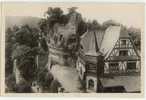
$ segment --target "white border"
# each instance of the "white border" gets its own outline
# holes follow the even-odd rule
[[[12,2],[10,1],[15,2],[19,2],[17,1],[26,2],[33,2],[31,1],[36,2],[99,2],[97,3],[102,2],[111,3],[115,2],[120,3],[126,2],[124,3],[142,3],[146,1],[144,0],[0,0],[1,1],[5,1]]]
[[[68,0],[58,0],[60,1],[56,0],[30,0],[32,1],[28,0],[21,0],[21,2],[27,2],[25,1],[30,2],[34,1],[37,2],[84,2],[82,1],[87,2],[91,2],[106,3],[141,3],[146,2],[146,1],[142,0],[132,0],[134,1],[128,0],[121,0],[123,1],[119,0],[118,1],[116,0],[76,0],[72,1]],[[38,96],[34,99],[36,100],[41,99],[37,97],[41,95],[37,94],[37,95],[26,94],[22,94],[21,96],[25,97],[29,95],[29,96],[33,97],[31,96]],[[51,97],[57,97],[55,96],[59,97],[58,99],[60,100],[61,99],[60,96],[60,94],[55,94],[57,95],[52,95]],[[5,1],[3,2],[8,1],[18,2],[18,0],[0,0],[1,1]],[[104,94],[108,100],[115,100],[113,99],[109,99],[109,94]],[[64,96],[68,97],[68,96],[70,97],[70,92],[69,94],[65,95],[67,94],[63,94],[63,95],[61,93],[61,96]],[[79,97],[84,97],[82,96],[78,95],[78,92],[76,96],[76,93],[74,96],[73,94],[73,98],[75,96]],[[105,97],[101,96],[103,95],[102,94],[98,95],[100,98],[101,99],[105,98]],[[49,96],[50,97],[50,95],[45,95],[44,99],[48,99],[49,98],[45,98]],[[146,46],[145,39],[143,40],[145,41],[143,41],[145,45],[142,46],[144,47]],[[95,97],[94,93],[90,94],[89,93],[90,97],[92,94],[94,98]],[[86,100],[90,99],[85,97],[83,99],[85,100],[88,99]],[[146,61],[144,61],[144,66],[146,65]],[[8,98],[12,100],[16,98]],[[146,70],[146,68],[144,68],[144,73]],[[0,99],[4,100],[2,99],[6,99],[4,98],[0,98]],[[28,99],[28,98],[26,99],[30,100],[33,98]],[[146,25],[145,27],[145,32],[146,30]],[[96,98],[93,99],[97,99],[97,97],[96,95]],[[67,99],[71,99],[72,98],[67,98]],[[144,37],[146,36],[144,33]],[[120,96],[116,96],[116,98],[118,97]],[[121,100],[120,98],[117,100]],[[126,95],[124,98],[127,97]],[[2,38],[1,41],[3,41]],[[144,50],[145,52],[145,47]],[[145,72],[144,75],[145,77]],[[54,98],[56,99],[58,98],[56,98]],[[80,99],[82,98],[78,98]],[[146,8],[145,9],[146,11]],[[146,20],[145,21],[146,23]],[[146,54],[145,55],[146,57]],[[145,79],[144,80],[145,82]]]

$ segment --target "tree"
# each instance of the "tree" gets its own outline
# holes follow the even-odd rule
[[[87,30],[87,25],[85,21],[84,20],[80,20],[82,21],[78,24],[77,33],[79,33],[79,36],[83,35]]]
[[[41,46],[46,53],[48,50],[48,46],[46,41],[45,38],[42,38],[40,41]]]
[[[63,13],[63,11],[58,7],[54,8],[50,7],[48,7],[48,9],[46,13],[50,16],[48,17],[56,17],[54,18],[60,17]]]
[[[22,76],[26,81],[31,82],[34,78],[36,70],[35,59],[35,55],[33,50],[29,47],[25,45],[19,45],[16,47],[17,48],[13,50],[12,55],[12,59],[17,59],[17,66],[19,70],[20,71]]]
[[[17,91],[21,92],[27,91],[31,91],[29,90],[30,86],[29,85],[35,80],[38,75],[40,70],[38,66],[37,68],[36,57],[39,55],[46,54],[48,52],[48,48],[45,39],[41,33],[41,37],[40,35],[40,31],[38,29],[31,27],[27,25],[24,25],[15,32],[14,31],[15,37],[15,41],[13,45],[12,59],[17,59],[17,68],[19,69],[20,73],[24,80],[26,82],[21,85],[24,85],[24,91],[20,88],[18,83],[17,90]],[[41,82],[45,82],[45,86],[47,84],[48,86],[48,80],[46,78],[47,76],[46,73],[44,74],[40,74],[40,76],[44,76],[40,78],[42,79],[45,78],[45,79]],[[44,68],[43,64],[41,67],[43,66]],[[40,47],[39,45],[40,43]],[[19,87],[20,89],[19,91]]]
[[[52,27],[56,24],[54,23],[61,23],[62,20],[61,19],[63,15],[63,13],[62,9],[61,9],[58,7],[55,8],[49,7],[46,13],[48,15],[47,20],[47,22],[49,26],[49,28],[54,28]]]
[[[38,82],[43,88],[44,89],[49,89],[52,81],[53,81],[53,76],[47,69],[43,67],[44,68],[38,69],[38,71],[37,78]]]
[[[23,26],[16,31],[13,32],[15,39],[14,44],[11,46],[13,46],[13,50],[12,50],[13,52],[11,53],[12,57],[12,61],[13,59],[17,59],[17,66],[19,70],[20,71],[22,76],[25,80],[25,81],[29,82],[33,81],[34,77],[36,73],[35,74],[36,70],[36,64],[35,60],[36,56],[40,53],[41,49],[41,48],[38,47],[39,33],[38,35],[39,31],[39,30],[35,28],[33,28],[27,25],[25,25]]]
[[[12,30],[14,31],[12,32],[15,32],[19,30],[19,27],[15,25],[15,27],[14,25]]]
[[[13,30],[10,28],[9,27],[6,31],[6,35],[5,48],[6,52],[5,50],[5,59],[6,57],[5,62],[6,75],[7,77],[7,75],[12,73],[13,68],[12,65],[13,67],[13,62],[11,58],[11,55],[13,47],[12,48],[13,42],[13,38],[12,40],[13,36]]]
[[[101,25],[96,21],[98,20],[93,20],[92,23],[93,30],[96,30],[101,28]]]
[[[63,15],[63,10],[61,8],[57,7],[54,8],[50,7],[49,7],[47,11],[46,10],[45,15],[48,17],[45,19],[41,19],[40,23],[39,24],[41,31],[45,36],[49,35],[49,36],[53,37],[54,33],[54,27],[56,24],[60,24],[65,25],[67,24],[69,19],[68,15],[64,14]]]
[[[61,85],[58,80],[55,79],[51,82],[50,89],[52,93],[57,93],[58,92],[58,88],[62,86]]]
[[[75,10],[79,8],[75,7],[70,7],[72,8],[68,8],[69,14],[71,14],[75,12],[77,11]]]
[[[11,92],[17,91],[16,90],[16,82],[14,74],[10,74],[6,77],[5,81],[6,87],[6,91]]]
[[[101,29],[101,25],[96,21],[98,20],[94,20],[92,21],[88,21],[87,24],[87,28],[89,31],[93,30],[92,31],[96,30]]]
[[[21,45],[26,45],[32,48],[36,46],[38,46],[38,40],[37,42],[38,38],[39,34],[38,35],[39,32],[40,31],[34,28],[31,28],[27,25],[23,25],[25,26],[22,26],[19,30],[15,32],[16,36],[15,35],[16,41],[15,42],[19,43]]]
[[[66,25],[68,23],[69,17],[67,15],[63,14],[60,19],[60,24]]]
[[[132,40],[133,40],[136,47],[136,49],[141,50],[141,30],[137,28],[131,27],[127,29],[127,30],[129,34],[132,38]]]
[[[44,33],[44,35],[47,35],[48,29],[47,23],[47,19],[41,19],[39,23],[38,22],[39,26],[39,27],[41,31],[41,33]]]
[[[16,93],[32,93],[31,85],[29,84],[27,83],[29,82],[23,81],[22,82],[16,85]]]

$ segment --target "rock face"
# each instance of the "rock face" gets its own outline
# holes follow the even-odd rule
[[[68,39],[71,35],[75,35],[76,33],[77,27],[76,29],[77,25],[78,17],[76,16],[80,16],[76,13],[73,13],[70,18],[67,24],[66,25],[58,24],[58,23],[54,25],[54,37],[56,37],[57,43],[57,45],[61,45],[62,42],[66,43],[68,40]],[[65,43],[64,45],[66,45]]]
[[[65,49],[67,51],[64,51],[64,47],[65,48],[70,48],[74,47],[75,48],[77,43],[76,39],[76,35],[77,25],[79,18],[81,18],[80,14],[79,14],[75,12],[76,13],[72,13],[70,16],[70,18],[67,24],[65,25],[60,24],[56,23],[54,26],[54,35],[52,39],[54,39],[55,47],[49,47],[50,49],[49,48],[50,53],[49,57],[53,62],[58,63],[63,65],[68,58],[67,49]],[[68,42],[71,41],[71,43]]]

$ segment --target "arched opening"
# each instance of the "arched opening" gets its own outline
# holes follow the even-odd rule
[[[94,89],[94,82],[91,78],[88,82],[88,88],[90,89]]]

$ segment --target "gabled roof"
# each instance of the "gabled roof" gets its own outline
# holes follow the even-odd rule
[[[84,55],[89,55],[96,56],[100,54],[96,52],[96,49],[99,49],[101,45],[104,34],[104,31],[102,30],[98,30],[94,31],[88,31],[81,36],[81,40],[80,44],[82,45],[84,53],[86,54]],[[95,43],[97,43],[98,47],[96,48],[95,44],[96,45]],[[96,36],[96,41],[95,38],[95,34]]]
[[[105,59],[108,57],[115,45],[117,41],[121,38],[130,38],[130,37],[127,31],[124,27],[120,26],[111,26],[106,29],[104,37],[102,42],[101,47],[99,51],[102,52],[105,57]]]
[[[121,38],[128,38],[130,37],[128,33],[124,27],[120,26],[109,26],[105,31],[101,30],[92,31],[88,31],[84,34],[81,36],[81,40],[80,44],[81,44],[83,48],[83,52],[87,55],[95,56],[98,55],[96,51],[95,44],[97,42],[99,51],[100,52],[106,57],[104,58],[107,58],[114,47],[117,41]],[[95,34],[96,36],[97,41],[96,41],[95,40]]]
[[[99,56],[103,54],[100,52],[98,52],[94,55],[85,54],[82,52],[80,52],[81,56],[80,54],[80,58],[84,60],[86,62],[91,62],[93,64],[97,64],[97,56]]]
[[[100,50],[103,54],[105,57],[106,59],[114,47],[117,41],[120,37],[121,31],[121,26],[110,26],[106,29],[105,34],[103,38],[103,40],[101,45]]]

